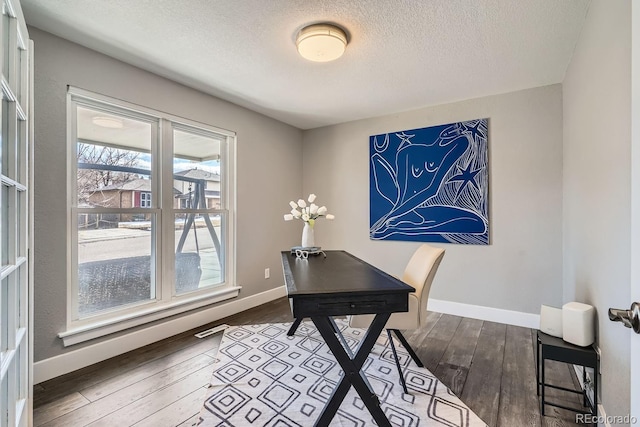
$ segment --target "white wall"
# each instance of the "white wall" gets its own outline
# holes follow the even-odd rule
[[[279,250],[289,248],[299,237],[299,232],[281,219],[291,197],[301,193],[302,185],[300,181],[302,150],[300,130],[246,109],[199,92],[36,29],[30,27],[30,33],[35,45],[35,160],[34,205],[35,221],[35,362],[95,343],[80,344],[64,349],[56,334],[65,330],[67,285],[66,278],[67,207],[66,202],[67,159],[66,138],[66,85],[74,86],[233,131],[237,132],[237,283],[243,287],[240,299],[283,285]],[[271,279],[264,280],[264,270],[268,266],[271,271]]]
[[[609,307],[629,308],[630,296],[631,165],[631,1],[594,0],[591,4],[581,35],[563,83],[564,144],[564,170],[563,179],[564,213],[563,227],[564,237],[563,266],[564,301],[575,300],[594,305],[598,312],[597,339],[602,352],[602,397],[608,415],[624,415],[629,413],[629,372],[630,357],[629,330],[609,321],[606,314]]]
[[[560,306],[562,295],[562,91],[560,84],[477,99],[316,129],[303,132],[304,194],[314,192],[336,217],[332,223],[319,221],[316,226],[316,243],[327,248],[343,248],[393,274],[400,274],[417,243],[390,241],[370,241],[368,232],[369,216],[369,136],[384,133],[479,118],[489,117],[490,219],[490,246],[444,245],[447,251],[429,296],[437,299],[529,313],[539,313],[541,303]]]

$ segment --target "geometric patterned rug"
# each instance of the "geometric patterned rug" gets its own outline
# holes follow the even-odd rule
[[[311,321],[304,321],[292,337],[285,335],[291,323],[280,323],[234,326],[226,329],[218,352],[210,385],[197,425],[234,427],[249,426],[281,427],[298,426],[303,427],[312,426],[342,375],[342,370]],[[392,425],[406,427],[445,426],[487,426],[484,422],[432,374],[425,368],[418,368],[400,345],[396,345],[405,376],[409,393],[405,395],[399,382],[397,370],[385,331],[378,339],[363,367],[367,378],[379,398],[382,408]],[[330,425],[342,427],[353,426],[363,427],[377,425],[352,386]],[[366,331],[347,327],[346,321],[335,320],[353,351]]]

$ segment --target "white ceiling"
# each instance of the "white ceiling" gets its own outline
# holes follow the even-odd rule
[[[145,69],[303,129],[311,128],[467,99],[562,82],[585,18],[590,0],[161,0],[20,0],[28,24]],[[315,22],[330,22],[346,28],[350,41],[344,56],[331,63],[315,63],[304,60],[296,53],[295,36],[302,27]]]

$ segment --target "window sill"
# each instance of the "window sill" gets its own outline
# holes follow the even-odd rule
[[[241,288],[239,285],[218,290],[208,294],[195,296],[189,299],[183,299],[178,302],[174,302],[160,306],[156,305],[152,307],[138,311],[134,314],[129,314],[113,317],[109,319],[76,326],[71,325],[66,331],[58,334],[58,337],[62,339],[65,347],[87,341],[148,323],[226,300],[237,297]]]

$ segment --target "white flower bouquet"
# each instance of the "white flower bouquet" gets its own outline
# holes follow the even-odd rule
[[[299,219],[309,224],[310,228],[314,226],[315,222],[318,218],[324,217],[328,220],[333,220],[335,216],[327,213],[327,209],[326,206],[319,206],[314,203],[316,198],[316,194],[310,194],[307,201],[300,199],[296,202],[292,200],[289,204],[292,209],[289,213],[284,215],[284,221],[290,221],[295,219]]]

